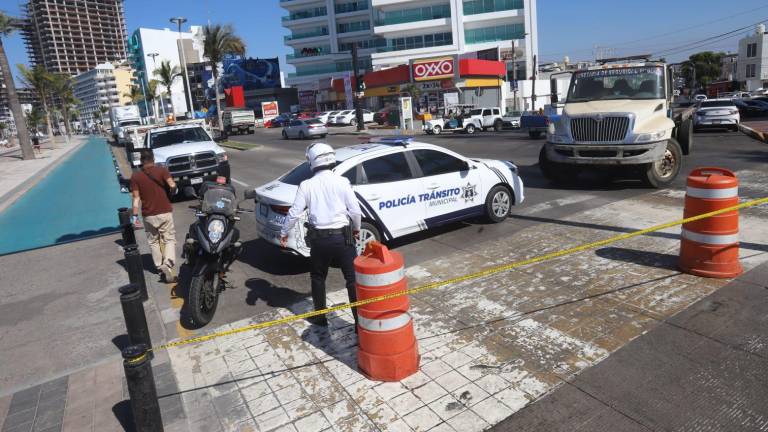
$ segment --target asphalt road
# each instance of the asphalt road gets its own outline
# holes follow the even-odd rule
[[[568,188],[556,187],[541,176],[537,165],[538,153],[544,140],[532,140],[520,132],[509,131],[501,133],[482,133],[471,136],[464,135],[418,136],[419,140],[443,146],[466,156],[510,160],[518,165],[526,188],[526,199],[522,206],[513,209],[511,218],[497,225],[474,221],[453,224],[425,233],[415,234],[396,241],[390,245],[404,255],[408,266],[460,251],[482,248],[484,242],[506,237],[533,224],[544,223],[612,202],[652,192],[633,179],[619,179],[609,182],[599,176],[586,174]],[[308,261],[304,259],[285,254],[258,238],[252,215],[244,214],[238,225],[248,252],[234,265],[230,280],[236,288],[222,293],[215,319],[206,328],[211,328],[241,319],[256,316],[266,308],[288,306],[309,295]],[[276,178],[303,161],[305,148],[310,141],[282,140],[279,129],[258,129],[256,134],[230,137],[237,141],[258,144],[256,148],[247,151],[229,150],[232,177],[239,194],[246,188],[256,187]],[[676,189],[684,189],[686,173],[696,166],[716,166],[737,170],[764,170],[766,159],[766,145],[738,133],[724,132],[708,132],[695,135],[695,153],[685,158],[682,172],[672,186]],[[187,207],[190,203],[182,201],[175,204],[177,235],[180,243],[194,215]],[[346,133],[349,129],[334,129],[325,141],[336,148],[360,142],[360,136]],[[329,273],[329,289],[343,287],[339,270]],[[182,268],[179,295],[185,295],[186,271]],[[251,208],[253,204],[245,203],[242,207]],[[179,327],[168,323],[169,329]]]

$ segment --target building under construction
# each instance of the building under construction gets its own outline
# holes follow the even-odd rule
[[[33,65],[42,65],[49,71],[75,75],[94,69],[98,64],[126,59],[126,31],[123,0],[29,0],[22,8],[25,12],[26,21],[22,31],[22,35],[26,45],[28,57]]]

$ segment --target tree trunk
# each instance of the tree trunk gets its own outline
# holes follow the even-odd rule
[[[62,113],[64,117],[65,134],[65,138],[68,145],[69,143],[70,136],[71,134],[70,130],[70,126],[69,115],[70,117],[69,109],[65,103],[62,107]]]
[[[171,115],[174,119],[175,121],[175,106],[172,97],[171,87],[169,86],[167,87],[168,93],[168,94],[171,106]]]
[[[216,100],[217,112],[217,125],[221,133],[223,131],[222,116],[221,108],[219,87],[218,85],[219,81],[217,72],[216,65],[213,65],[212,69],[214,78],[214,83]]]
[[[48,132],[49,138],[51,142],[51,147],[55,149],[54,140],[54,136],[52,127],[51,116],[48,108],[48,104],[44,95],[41,95],[41,102],[43,106],[43,109],[45,113],[46,125]]]
[[[28,129],[26,125],[25,120],[14,82],[9,63],[2,42],[0,38],[0,69],[7,72],[3,74],[4,82],[7,92],[11,112],[17,128],[17,135],[22,153],[23,160],[35,159],[34,152],[32,147]]]

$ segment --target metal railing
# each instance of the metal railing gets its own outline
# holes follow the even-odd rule
[[[451,32],[448,33],[434,34],[394,39],[389,41],[388,45],[377,49],[377,52],[388,52],[415,49],[430,47],[444,46],[453,44]]]
[[[346,33],[358,31],[370,30],[370,21],[361,21],[357,22],[337,24],[337,33]]]
[[[463,14],[468,15],[495,12],[519,9],[524,9],[523,0],[470,0],[463,2]]]
[[[288,16],[285,16],[281,18],[283,22],[287,22],[292,21],[316,17],[327,16],[327,7],[320,7],[318,8],[310,9],[296,12],[292,13]]]
[[[437,5],[411,9],[398,10],[381,13],[376,20],[376,25],[388,25],[399,24],[451,17],[451,9],[449,4]]]
[[[327,55],[331,53],[330,46],[323,46],[325,47],[313,48],[305,48],[301,50],[295,50],[293,54],[285,55],[288,60],[294,59],[314,57]]]

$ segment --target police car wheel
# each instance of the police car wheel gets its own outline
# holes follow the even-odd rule
[[[365,245],[369,242],[375,240],[379,242],[381,238],[379,230],[373,225],[367,222],[362,222],[360,231],[358,237],[356,241],[356,249],[357,255],[361,255],[365,249]]]
[[[508,216],[510,212],[512,204],[512,197],[509,189],[504,186],[497,185],[488,193],[486,200],[486,212],[487,216],[492,222],[496,223],[504,221]]]

